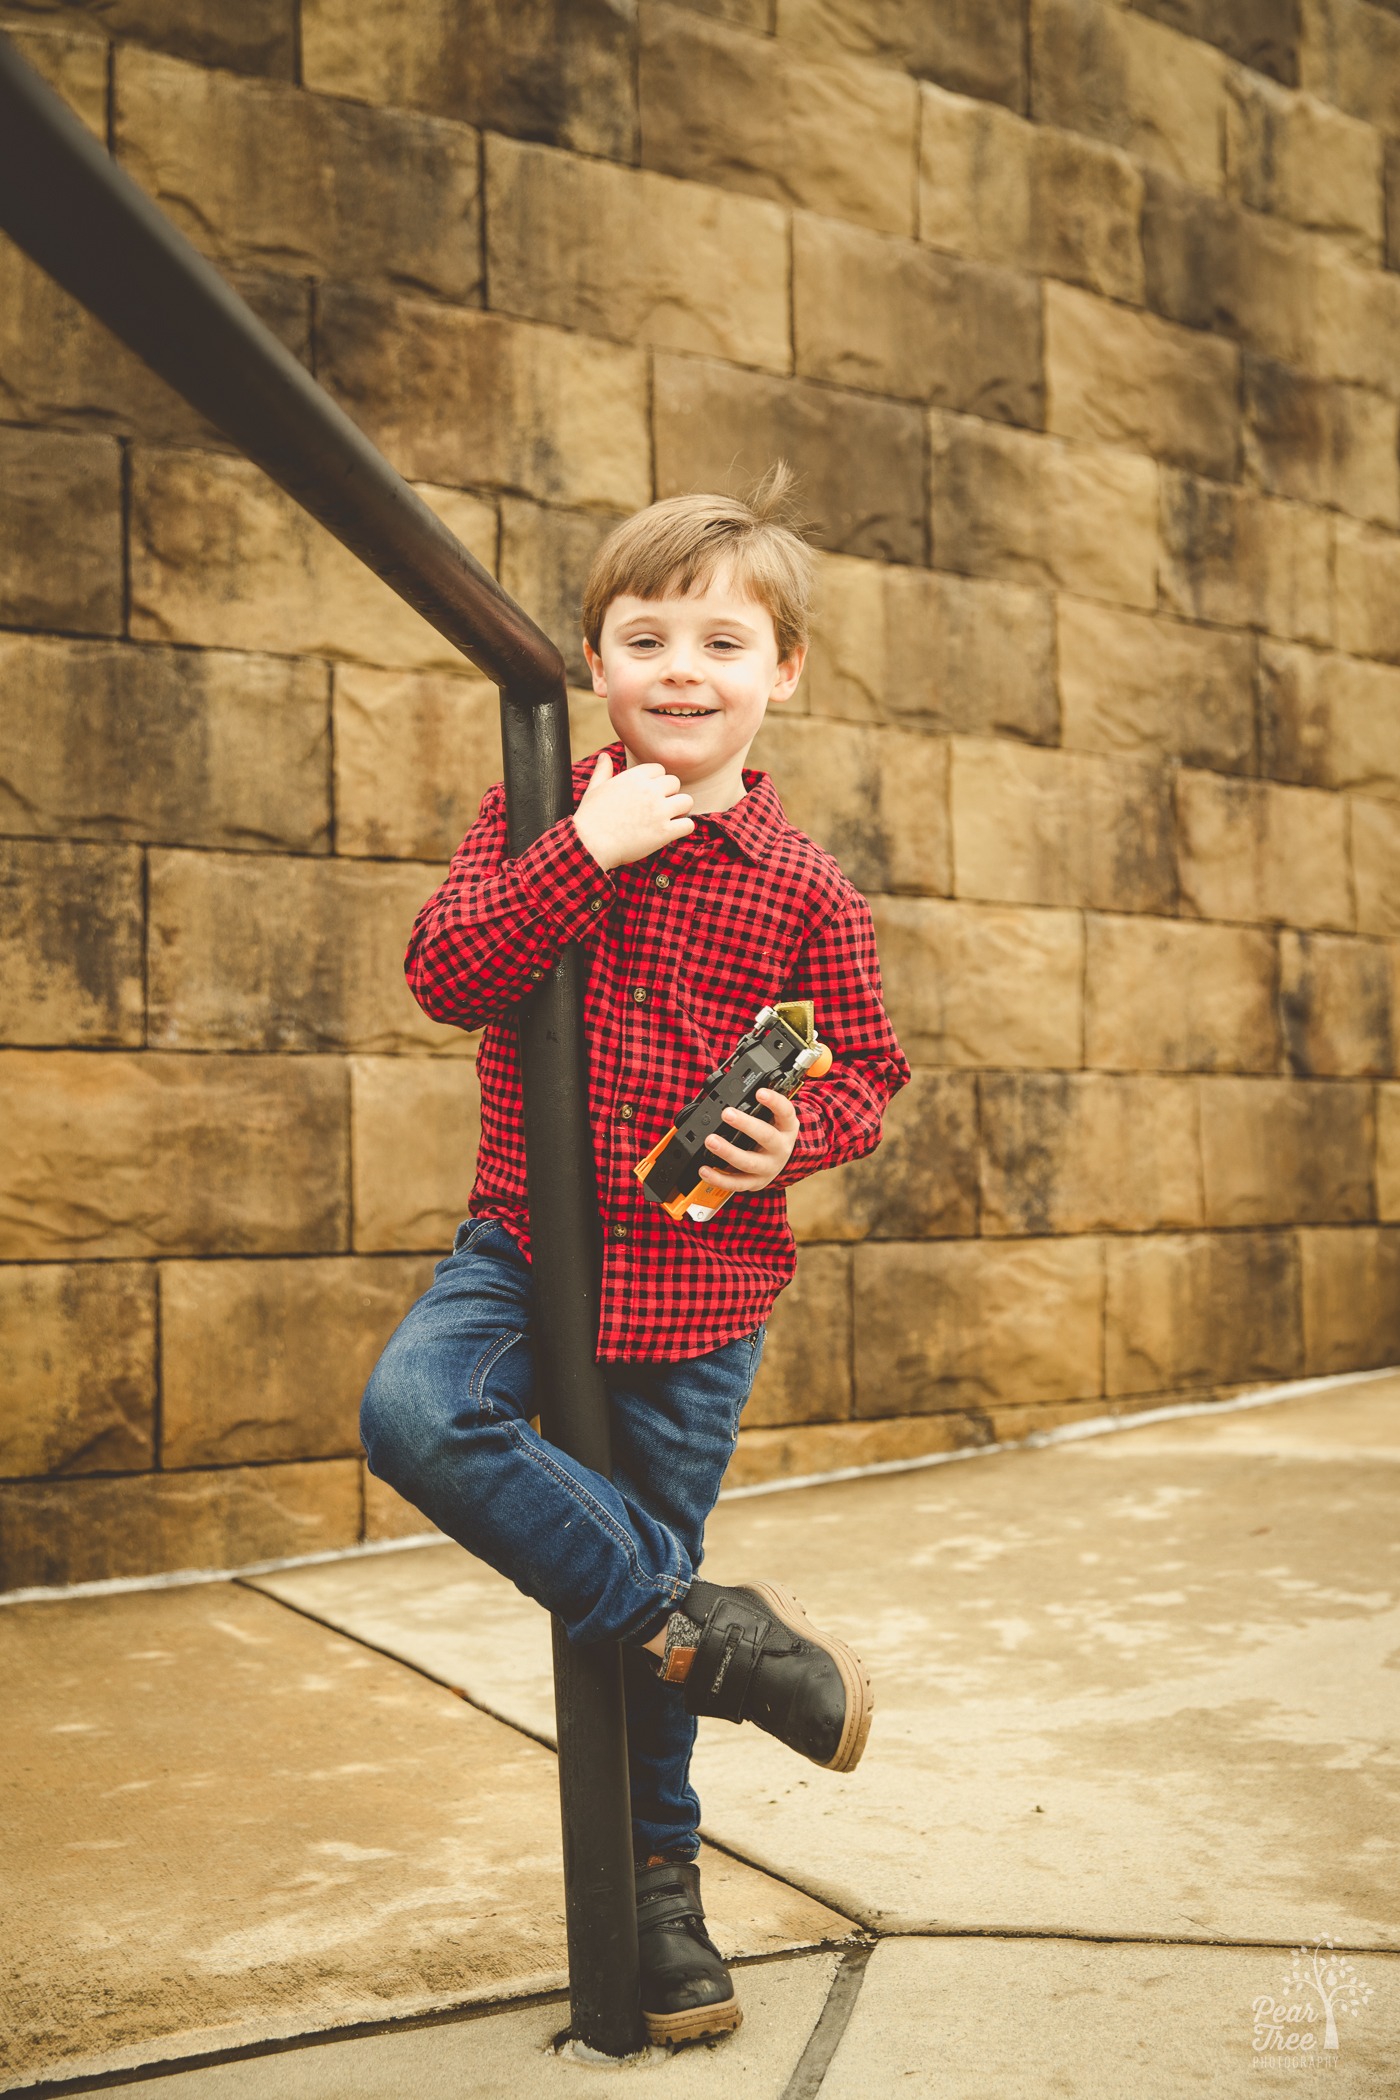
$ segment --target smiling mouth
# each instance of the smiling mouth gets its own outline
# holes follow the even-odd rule
[[[676,719],[697,719],[715,714],[718,710],[710,708],[678,706],[657,706],[647,710],[648,712]]]

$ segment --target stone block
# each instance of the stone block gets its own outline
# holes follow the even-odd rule
[[[1340,516],[1336,522],[1335,586],[1336,596],[1336,638],[1339,648],[1356,655],[1400,663],[1400,536]]]
[[[1377,1216],[1383,1221],[1400,1223],[1400,1085],[1382,1085],[1376,1088],[1376,1168]]]
[[[1149,608],[1157,603],[1158,523],[1158,468],[1152,460],[1100,445],[1070,445],[1061,440],[931,411],[931,519],[934,561],[939,568],[1031,584],[1054,585],[1093,597]]]
[[[1261,354],[1295,364],[1309,362],[1315,290],[1312,247],[1302,232],[1259,216],[1151,170],[1145,180],[1142,232],[1146,293],[1149,306],[1174,321],[1234,337]]]
[[[499,695],[484,679],[431,672],[383,671],[345,664],[336,668],[334,698],[336,843],[339,854],[424,861],[449,859],[476,816],[484,793],[502,774]]]
[[[657,496],[662,497],[693,490],[742,487],[783,457],[801,474],[803,508],[827,551],[919,564],[925,552],[922,420],[917,407],[797,380],[784,380],[705,360],[656,355],[654,397]]]
[[[499,311],[627,342],[715,356],[780,372],[790,368],[788,224],[785,212],[774,203],[490,135],[486,139],[487,249],[491,307]]]
[[[1083,923],[1077,913],[997,908],[919,899],[876,898],[872,900],[888,1009],[907,1056],[916,1065],[1058,1068],[1082,1062]]]
[[[1205,772],[1181,771],[1177,781],[1178,864],[1183,912],[1204,919],[1285,924],[1308,928],[1351,928],[1352,912],[1344,803],[1336,796],[1306,789],[1222,778]]]
[[[1170,911],[1176,908],[1171,806],[1167,770],[1153,762],[1039,748],[991,739],[956,739],[952,748],[951,793],[955,895],[999,902],[1083,906],[1103,910]]]
[[[1033,115],[1037,120],[1096,137],[1200,190],[1213,193],[1222,186],[1221,137],[1228,65],[1219,51],[1140,15],[1098,0],[1030,0],[1030,37]]]
[[[753,746],[753,763],[772,772],[789,819],[836,857],[848,878],[864,891],[946,895],[952,886],[947,810],[948,742],[912,730],[792,718],[771,711]]]
[[[1057,740],[1060,721],[1055,689],[1053,600],[1048,592],[1015,584],[979,581],[908,566],[891,566],[840,556],[819,559],[816,612],[810,650],[799,695],[813,715],[861,721],[909,722],[936,732],[1001,733],[1046,743]]]
[[[1378,390],[1393,396],[1400,394],[1400,280],[1392,272],[1360,267],[1339,251],[1333,242],[1300,235],[1310,241],[1314,296],[1308,368],[1325,378]]]
[[[1356,1082],[1219,1076],[1199,1080],[1202,1160],[1207,1225],[1224,1227],[1351,1222],[1373,1217],[1371,1087]]]
[[[141,853],[132,847],[0,839],[0,1042],[33,1045],[69,1045],[95,1048],[140,1044],[144,1026],[144,938]]]
[[[1236,71],[1226,78],[1225,131],[1225,193],[1256,212],[1270,213],[1331,237],[1363,263],[1379,262],[1383,239],[1382,142],[1378,132],[1313,96],[1294,94],[1255,73]]]
[[[1229,480],[1237,473],[1239,456],[1238,353],[1234,345],[1103,299],[1080,289],[1050,282],[1045,285],[1046,428],[1062,436],[1125,446],[1177,465]]]
[[[1211,43],[1245,65],[1286,85],[1297,85],[1299,65],[1300,22],[1298,0],[1236,0],[1226,9],[1209,0],[1128,0],[1135,10],[1195,38]]]
[[[149,876],[148,1042],[154,1049],[292,1052],[351,1050],[386,1053],[463,1048],[461,1032],[430,1021],[413,999],[403,978],[403,955],[416,915],[441,880],[441,868],[420,864],[160,851],[151,853]]]
[[[500,486],[550,502],[629,512],[651,500],[645,353],[591,337],[421,300],[386,301],[352,290],[327,288],[320,305],[318,378],[402,471],[415,478],[457,487]]]
[[[295,7],[292,0],[244,0],[232,10],[221,0],[72,0],[66,11],[85,15],[107,33],[149,45],[203,65],[291,80],[295,67]]]
[[[1040,428],[1044,420],[1040,287],[1030,275],[942,254],[928,245],[801,213],[793,221],[793,344],[798,373],[874,392],[948,407],[1011,423]]]
[[[1141,301],[1144,285],[1140,235],[1143,179],[1129,157],[1115,148],[1015,116],[988,103],[927,86],[921,94],[919,236],[935,247],[1082,285],[1111,297]]]
[[[985,1442],[994,1435],[985,1410],[999,1402],[1029,1403],[1084,1397],[1102,1392],[1102,1248],[1097,1239],[1020,1242],[869,1243],[854,1250],[856,1414],[860,1416],[933,1413],[962,1408],[983,1425]]]
[[[1365,1228],[1347,1230],[1317,1230],[1300,1232],[1306,1371],[1312,1375],[1327,1375],[1400,1363],[1400,1230]]]
[[[115,635],[123,629],[121,449],[109,438],[0,426],[0,623],[8,626]]]
[[[161,1338],[161,1462],[164,1469],[359,1455],[358,1408],[363,1389],[388,1336],[433,1278],[431,1259],[338,1257],[282,1261],[166,1262],[160,1268]]]
[[[1057,656],[1064,746],[1114,756],[1157,756],[1228,772],[1251,771],[1254,753],[1255,644],[1249,636],[1152,616],[1062,594],[1057,600]]]
[[[780,1296],[769,1322],[761,1366],[742,1418],[745,1428],[846,1419],[853,1410],[851,1346],[851,1253],[844,1247],[813,1246],[803,1249],[794,1281]]]
[[[1149,172],[1143,212],[1143,246],[1148,304],[1172,320],[1236,337],[1245,348],[1318,377],[1375,389],[1393,395],[1400,393],[1400,285],[1391,274],[1359,267],[1328,240]]]
[[[1284,931],[1280,936],[1280,1004],[1289,1070],[1301,1077],[1392,1076],[1397,1070],[1400,1030],[1397,996],[1400,992],[1400,952],[1380,942],[1348,936]]]
[[[477,132],[466,126],[404,110],[372,110],[354,102],[315,96],[288,83],[247,80],[130,47],[120,47],[114,73],[114,142],[120,163],[192,241],[216,262],[250,264],[280,272],[361,282],[377,279],[462,302],[480,299],[481,236]]]
[[[1336,654],[1268,642],[1260,648],[1259,710],[1261,770],[1274,777],[1312,786],[1356,789],[1381,799],[1400,800],[1400,670]]]
[[[1364,933],[1400,938],[1400,808],[1359,797],[1351,799],[1351,850],[1355,884],[1357,929]]]
[[[597,549],[619,521],[615,515],[558,510],[511,497],[501,498],[499,581],[547,632],[563,653],[570,682],[587,688],[592,682],[583,654],[582,603],[587,576]]]
[[[170,1254],[333,1252],[345,1246],[348,1228],[348,1106],[345,1067],[338,1059],[14,1050],[0,1053],[0,1260],[45,1261],[59,1256],[117,1258]]]
[[[1112,1396],[1267,1382],[1298,1376],[1302,1360],[1301,1291],[1297,1242],[1293,1233],[1241,1232],[1120,1238],[1106,1241],[1105,1384]]]
[[[358,1253],[413,1251],[448,1252],[458,1223],[464,1218],[474,1177],[480,1118],[479,1090],[474,1062],[461,1060],[358,1057],[350,1061],[353,1126],[353,1245]]]
[[[1150,1232],[1203,1223],[1195,1082],[1179,1077],[1121,1077],[1095,1073],[984,1073],[978,1080],[981,1153],[981,1232],[989,1237],[1116,1231]]]
[[[6,22],[4,31],[27,62],[57,91],[82,122],[106,145],[107,129],[109,50],[106,38],[74,26],[71,20],[56,19],[23,25],[11,19]]]
[[[0,1268],[0,1386],[7,1398],[0,1420],[0,1476],[16,1476],[132,1469],[153,1465],[156,1392],[156,1315],[154,1274],[148,1266],[127,1263],[23,1264]]]
[[[362,1466],[361,1483],[363,1502],[363,1533],[366,1542],[408,1537],[441,1535],[423,1514]]]
[[[631,161],[636,151],[635,30],[632,10],[614,0],[527,0],[464,10],[457,0],[420,0],[407,11],[399,0],[305,0],[300,16],[304,84],[314,90],[372,104],[425,109],[504,133],[561,145],[580,153]]]
[[[1374,5],[1365,0],[1302,0],[1303,35],[1300,54],[1300,84],[1319,98],[1390,135],[1400,134],[1400,18],[1384,4]]]
[[[118,839],[233,847],[279,847],[312,854],[328,850],[330,818],[328,677],[324,666],[287,659],[34,637],[0,636],[0,833]]]
[[[1381,524],[1400,525],[1400,471],[1397,467],[1397,445],[1400,441],[1400,405],[1377,392],[1310,378],[1272,360],[1245,356],[1242,369],[1245,473],[1248,479],[1268,494],[1335,508]]]
[[[913,232],[918,89],[903,72],[845,57],[836,62],[806,56],[793,42],[745,34],[662,0],[643,0],[640,12],[639,96],[642,164],[661,172],[773,199],[889,232]]]
[[[769,1428],[741,1429],[734,1456],[725,1475],[725,1490],[773,1481],[828,1476],[840,1470],[908,1460],[959,1449],[983,1448],[995,1440],[997,1409],[947,1412],[923,1416],[904,1416]]]
[[[970,1073],[917,1071],[885,1110],[883,1139],[877,1153],[837,1169],[809,1177],[788,1190],[788,1217],[799,1241],[849,1241],[869,1238],[909,1240],[969,1236],[977,1231],[978,1178],[975,1082]]]
[[[836,59],[849,54],[901,65],[919,78],[939,82],[966,95],[1022,110],[1026,99],[1024,20],[1020,0],[946,0],[936,8],[917,0],[813,0],[777,0],[777,33],[808,49]]]
[[[453,647],[248,461],[203,453],[137,449],[132,460],[131,572],[131,631],[138,639],[364,660],[389,666],[461,667],[462,658]],[[476,557],[495,565],[495,512],[479,498],[429,486],[419,491]]]
[[[0,238],[0,411],[7,421],[36,423],[86,432],[135,433],[149,440],[227,449],[227,441],[15,246]],[[311,364],[309,284],[260,272],[230,269],[223,273],[253,310],[302,363]]]
[[[1273,936],[1257,929],[1142,916],[1091,915],[1086,922],[1085,1011],[1085,1064],[1108,1070],[1277,1072],[1283,1059],[1277,1004],[1277,960]]]
[[[0,1489],[0,1586],[47,1586],[189,1569],[230,1569],[264,1560],[326,1552],[357,1543],[361,1523],[358,1460],[338,1460],[9,1485]]]
[[[1325,643],[1332,639],[1332,520],[1331,514],[1163,469],[1161,494],[1162,598],[1165,608],[1184,617],[1230,626],[1258,628],[1291,639]]]

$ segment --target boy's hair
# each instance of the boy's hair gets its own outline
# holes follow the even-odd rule
[[[793,471],[780,459],[743,498],[703,493],[666,498],[635,514],[612,532],[596,553],[586,582],[582,610],[583,633],[596,651],[606,611],[619,595],[656,599],[706,586],[720,569],[727,570],[738,588],[766,607],[773,620],[780,662],[807,639],[814,570],[813,555],[792,519]]]

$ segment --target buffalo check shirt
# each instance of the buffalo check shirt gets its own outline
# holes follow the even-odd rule
[[[497,1218],[529,1257],[520,1067],[512,1011],[574,941],[587,957],[585,1025],[590,1057],[590,1104],[604,1240],[598,1359],[677,1362],[706,1354],[763,1322],[797,1261],[783,1190],[798,1179],[868,1153],[879,1141],[883,1108],[910,1074],[883,1005],[871,913],[832,858],[787,822],[769,775],[746,770],[743,799],[726,811],[699,817],[691,834],[641,860],[605,873],[584,847],[570,818],[561,819],[515,858],[508,857],[504,789],[491,788],[443,883],[415,921],[405,963],[412,992],[431,1018],[483,1034],[478,1057],[482,1110],[481,1144],[470,1212]],[[645,1198],[633,1171],[765,1006],[798,997],[814,1002],[818,1036],[835,1054],[829,1076],[806,1083],[796,1100],[800,1136],[783,1174],[763,1192],[736,1194],[708,1223],[676,1222]],[[597,755],[572,769],[576,808]],[[626,756],[618,743],[609,754],[620,772]]]

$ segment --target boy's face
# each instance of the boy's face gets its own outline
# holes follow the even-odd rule
[[[585,645],[595,691],[607,700],[612,726],[635,762],[658,762],[696,798],[697,810],[715,794],[735,800],[743,793],[742,766],[770,700],[786,700],[796,687],[807,649],[802,644],[780,662],[772,616],[764,605],[734,587],[726,574],[720,573],[688,593],[650,600],[622,595],[608,606],[596,651]]]

